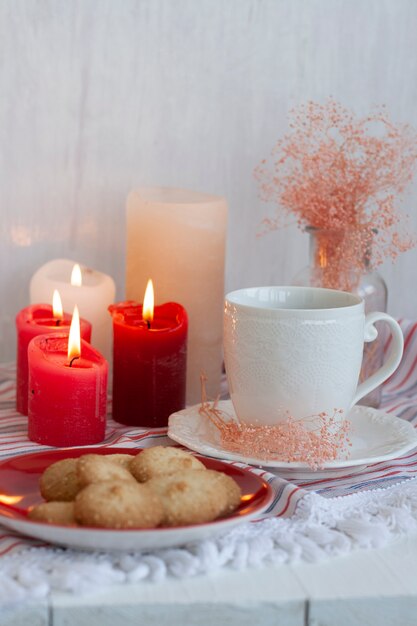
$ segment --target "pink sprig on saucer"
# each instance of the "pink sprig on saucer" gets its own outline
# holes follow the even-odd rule
[[[218,400],[211,402],[207,399],[205,388],[205,380],[202,376],[202,400],[199,413],[209,419],[220,432],[221,442],[224,449],[241,455],[271,461],[296,462],[305,462],[313,469],[320,469],[326,462],[338,459],[347,459],[349,455],[349,449],[352,445],[349,436],[351,425],[348,419],[340,419],[341,410],[336,408],[331,416],[324,412],[302,419],[294,419],[290,414],[286,420],[275,425],[265,425],[245,424],[218,408]]]

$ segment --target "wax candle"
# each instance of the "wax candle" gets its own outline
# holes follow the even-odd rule
[[[187,388],[187,404],[194,404],[201,400],[200,373],[206,372],[208,397],[217,398],[220,385],[222,357],[222,322],[223,316],[225,239],[227,215],[227,203],[222,197],[173,188],[143,188],[132,192],[128,197],[127,208],[127,249],[126,298],[140,301],[147,278],[151,275],[158,288],[158,301],[179,301],[187,311],[189,320]]]
[[[58,331],[69,334],[71,316],[67,313],[63,312],[61,307],[55,302],[55,311],[53,306],[46,304],[35,304],[21,310],[16,317],[17,345],[16,399],[16,410],[24,415],[28,415],[28,346],[30,341],[36,336],[54,333]],[[91,325],[86,319],[81,319],[81,336],[85,341],[90,341],[91,337]]]
[[[187,314],[181,305],[171,302],[155,307],[152,321],[143,318],[143,307],[135,302],[127,301],[109,307],[113,320],[114,339],[113,354],[113,416],[115,420],[124,424],[147,427],[162,427],[167,425],[169,415],[185,406],[186,363],[187,353]]]
[[[82,317],[90,321],[92,325],[91,343],[104,355],[107,360],[111,360],[111,322],[108,317],[107,308],[115,299],[115,285],[113,279],[105,274],[78,264],[71,260],[63,259],[56,259],[47,263],[37,270],[31,279],[30,288],[30,303],[50,302],[53,290],[58,289],[61,295],[64,309],[72,311],[76,303]]]
[[[103,356],[88,343],[79,339],[78,348],[71,345],[67,334],[55,333],[48,335],[40,335],[31,340],[28,349],[29,378],[28,433],[30,440],[46,445],[60,447],[88,445],[98,443],[104,439],[105,432],[108,365]]]

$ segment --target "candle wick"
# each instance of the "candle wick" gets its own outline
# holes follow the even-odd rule
[[[148,320],[146,320],[147,328],[150,329],[151,327],[151,322]]]
[[[81,358],[78,356],[76,356],[72,358],[69,364],[69,366],[70,368],[75,360]]]
[[[61,321],[62,320],[58,319],[56,321],[56,326],[59,326]]]

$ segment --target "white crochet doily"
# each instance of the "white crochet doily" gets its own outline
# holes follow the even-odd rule
[[[148,553],[93,553],[53,548],[26,548],[20,552],[2,558],[0,562],[0,603],[45,597],[52,590],[80,593],[101,588],[105,585],[137,582],[143,580],[158,582],[169,576],[181,578],[205,573],[224,567],[239,569],[259,566],[266,563],[285,563],[301,560],[312,562],[333,556],[346,554],[355,549],[381,547],[394,537],[404,535],[417,529],[417,479],[410,479],[388,488],[336,498],[324,498],[312,492],[301,499],[293,516],[289,518],[270,518],[255,524],[245,524],[214,540],[207,540],[175,549],[165,549]]]

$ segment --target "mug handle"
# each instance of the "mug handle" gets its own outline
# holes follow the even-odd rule
[[[366,380],[358,386],[356,393],[352,402],[352,406],[386,380],[397,368],[401,360],[403,352],[404,342],[403,334],[399,325],[391,316],[381,312],[374,312],[367,315],[365,319],[365,342],[372,342],[377,338],[378,332],[374,325],[375,321],[384,321],[389,325],[392,337],[392,344],[388,358],[383,365]]]

